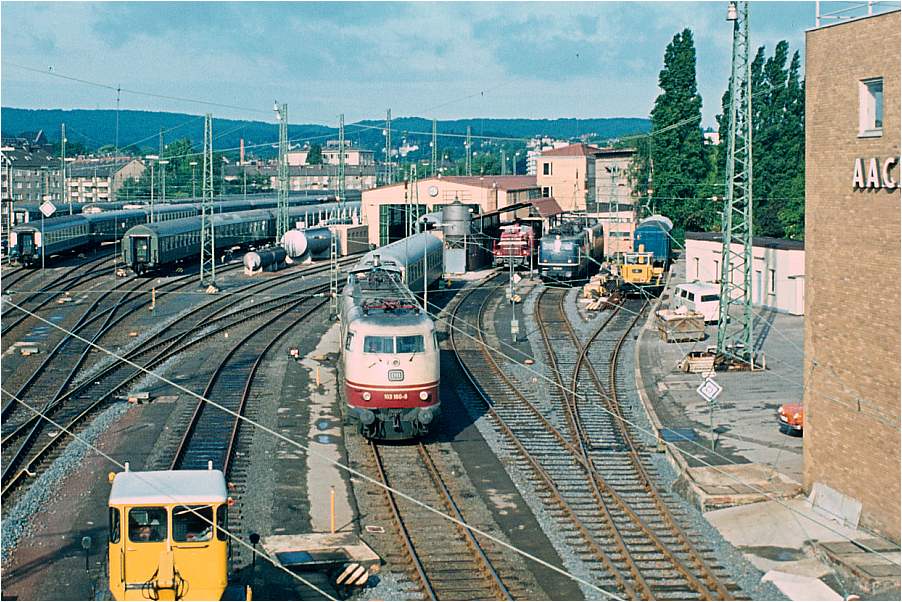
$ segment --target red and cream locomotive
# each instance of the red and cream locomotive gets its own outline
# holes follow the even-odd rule
[[[435,423],[440,413],[439,384],[440,380],[439,349],[433,321],[420,305],[411,291],[436,280],[442,274],[442,244],[434,235],[423,233],[368,253],[350,272],[347,285],[342,292],[341,323],[344,390],[349,417],[358,424],[360,434],[373,439],[405,439],[426,434]]]

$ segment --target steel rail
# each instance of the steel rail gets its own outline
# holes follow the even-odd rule
[[[654,599],[653,591],[642,574],[620,531],[600,490],[601,484],[597,475],[593,475],[594,466],[587,450],[588,437],[578,413],[576,386],[568,389],[564,384],[556,353],[553,348],[546,324],[546,319],[542,314],[542,301],[550,289],[546,287],[542,290],[536,303],[536,318],[546,351],[558,389],[573,438],[573,445],[576,446],[584,463],[593,468],[586,476],[590,486],[592,495],[605,521],[605,525],[615,544],[616,548],[637,585],[642,597],[646,599]],[[567,290],[554,289],[559,298],[557,302],[565,331],[576,345],[580,343],[567,318],[563,306]],[[579,362],[573,372],[577,374]]]
[[[232,359],[239,350],[250,340],[274,325],[273,323],[308,301],[310,297],[298,299],[296,295],[293,301],[284,309],[266,323],[256,327],[235,343],[218,365],[209,379],[202,395],[205,399],[199,401],[196,406],[170,464],[170,470],[180,469],[188,453],[192,438],[207,407],[206,399],[210,397],[212,391]],[[239,417],[243,415],[257,369],[265,356],[276,342],[294,327],[328,302],[328,298],[317,302],[276,333],[267,343],[262,351],[258,353],[256,359],[248,372],[236,411]],[[227,475],[230,463],[230,458],[237,437],[238,429],[242,421],[234,416],[229,438],[226,443],[222,467],[218,467]],[[230,417],[228,413],[223,413],[223,417]]]
[[[386,500],[392,511],[393,518],[405,545],[406,554],[413,565],[426,594],[430,600],[439,600],[425,571],[425,567],[416,550],[409,532],[403,520],[395,498],[388,488],[390,486],[376,442],[370,440],[370,446],[375,462],[379,478],[385,487],[380,488],[385,496]]]
[[[474,554],[482,568],[483,574],[490,580],[490,587],[501,597],[506,600],[514,600],[513,596],[503,581],[471,529],[465,526],[466,522],[458,506],[440,473],[436,467],[428,450],[422,442],[418,442],[417,449],[437,488],[441,493],[447,509],[453,513],[455,518],[460,522],[455,524],[461,532],[465,535],[468,546]]]
[[[173,336],[162,342],[157,342],[150,346],[144,345],[126,355],[125,358],[133,362],[136,357],[163,345],[163,350],[142,366],[145,370],[152,366],[157,365],[210,337],[214,334],[233,325],[228,324],[209,331],[201,337],[180,345],[179,343],[198,330],[210,326],[209,318],[230,309],[227,307],[218,309],[181,333]],[[63,431],[58,433],[33,457],[25,464],[21,470],[4,483],[0,497],[4,499],[28,476],[33,475],[36,467],[64,437],[67,432]],[[70,423],[70,429],[76,426],[114,395],[118,390],[146,372],[137,368],[127,377],[100,396]],[[90,388],[126,365],[123,360],[118,360],[101,372],[58,399],[53,408],[59,407],[63,401]],[[328,269],[327,265],[314,267],[308,270],[281,275],[281,279],[292,279],[305,276]],[[190,310],[189,314],[196,314],[217,302],[226,301],[227,297],[216,297],[208,302]],[[215,320],[223,320],[227,317],[233,317],[259,307],[255,306],[231,311]],[[274,278],[242,287],[241,291],[257,286],[272,286]],[[324,290],[327,285],[320,284],[302,291]],[[253,315],[258,316],[272,311],[276,308],[268,308]],[[21,463],[20,453],[24,456],[24,450],[20,450],[15,457],[16,463]],[[277,307],[282,307],[295,301],[290,300],[277,303]],[[356,260],[356,256],[343,259],[343,263]]]
[[[635,599],[639,597],[635,589],[603,546],[587,528],[574,509],[566,500],[555,482],[531,451],[527,449],[520,438],[494,408],[494,401],[476,377],[474,366],[466,361],[457,337],[457,329],[455,323],[459,317],[460,310],[477,290],[487,288],[487,282],[478,287],[473,287],[464,295],[453,311],[450,326],[451,342],[455,357],[467,378],[486,405],[488,413],[505,436],[516,448],[546,489],[551,493],[553,502],[566,514],[570,521],[594,556],[612,577],[619,588],[628,599]],[[480,304],[476,314],[479,320],[475,326],[479,349],[475,351],[483,358],[477,365],[489,369],[494,380],[498,382],[526,408],[540,425],[557,440],[561,447],[569,449],[577,462],[582,464],[582,457],[536,407],[520,391],[510,380],[488,352],[481,321],[487,303],[493,291],[487,291],[486,295]]]

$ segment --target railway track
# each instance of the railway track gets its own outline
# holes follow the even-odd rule
[[[737,587],[729,583],[709,551],[697,551],[652,481],[646,453],[616,417],[590,405],[598,403],[598,396],[609,396],[604,388],[582,393],[588,383],[594,386],[592,361],[605,352],[600,344],[594,352],[590,346],[619,327],[615,340],[620,341],[611,351],[619,351],[635,320],[614,323],[615,314],[583,345],[569,323],[561,305],[567,289],[547,289],[539,299],[537,317],[549,365],[558,386],[550,387],[545,399],[533,403],[509,377],[487,340],[481,319],[496,290],[491,283],[470,290],[452,315],[451,343],[462,366],[485,400],[490,417],[517,457],[519,466],[530,476],[533,487],[542,492],[542,503],[557,522],[567,543],[588,567],[593,582],[603,589],[629,599],[732,599]],[[610,382],[616,382],[617,352],[609,353]],[[575,386],[580,395],[565,393]],[[618,400],[607,400],[611,408]]]
[[[318,284],[300,290],[294,289],[281,295],[272,295],[260,302],[240,295],[237,302],[230,296],[217,296],[179,316],[175,321],[123,355],[127,361],[115,360],[44,406],[44,413],[67,428],[59,431],[52,429],[44,419],[34,416],[12,424],[4,435],[2,447],[4,463],[2,489],[2,500],[7,504],[29,479],[54,460],[65,446],[59,445],[68,438],[67,432],[77,431],[85,426],[88,420],[129,386],[145,375],[144,370],[150,370],[196,346],[216,334],[245,324],[251,319],[265,319],[275,311],[297,303],[299,294],[322,293],[328,285]],[[300,278],[328,271],[328,265],[320,265],[259,281],[237,289],[231,293],[247,293],[258,288],[289,284]],[[342,265],[357,259],[352,257],[342,260]],[[43,446],[35,445],[38,441],[44,442]],[[132,365],[142,366],[143,370]]]
[[[374,471],[385,487],[382,492],[400,543],[401,557],[399,563],[410,567],[409,576],[427,600],[508,600],[529,598],[528,590],[520,586],[520,570],[511,565],[507,557],[511,553],[487,538],[482,541],[467,527],[437,517],[435,513],[394,494],[388,488],[417,492],[417,499],[454,517],[461,522],[467,521],[463,508],[463,495],[452,493],[455,483],[447,480],[436,464],[429,447],[425,443],[388,445],[370,441],[368,446]]]
[[[16,300],[16,304],[27,309],[32,312],[37,312],[46,307],[63,290],[69,290],[80,284],[112,274],[106,262],[114,256],[111,254],[105,254],[97,258],[93,258],[73,268],[56,275],[49,282],[41,282],[38,291],[28,293],[24,299]],[[0,329],[0,334],[4,337],[10,337],[13,330],[29,318],[28,314],[16,308],[9,308],[3,314],[3,325]],[[16,294],[15,289],[4,283],[3,294]],[[34,302],[32,307],[25,306]]]

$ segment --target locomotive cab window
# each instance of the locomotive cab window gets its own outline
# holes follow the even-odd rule
[[[212,539],[213,525],[213,508],[208,505],[203,506],[176,506],[173,511],[173,540],[179,542],[204,542]]]
[[[394,353],[394,337],[390,336],[366,336],[364,339],[364,353]]]
[[[228,541],[228,536],[227,530],[228,528],[228,506],[225,504],[221,504],[217,509],[216,524],[217,522],[217,539],[220,541]]]
[[[157,507],[142,507],[140,508],[132,508],[129,512],[129,540],[134,543],[160,542],[165,540],[167,536],[167,514],[165,508]]]
[[[120,539],[120,512],[118,508],[109,508],[109,542],[115,544],[119,543]]]
[[[420,335],[414,335],[412,336],[397,336],[396,341],[397,353],[402,354],[420,353],[424,352],[424,337]]]

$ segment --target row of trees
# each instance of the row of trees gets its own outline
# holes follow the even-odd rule
[[[719,145],[706,145],[701,128],[702,99],[697,89],[696,54],[692,32],[687,29],[675,35],[665,52],[664,66],[659,75],[660,93],[651,112],[653,134],[638,140],[634,179],[636,195],[649,199],[648,210],[662,213],[674,220],[676,237],[681,239],[686,230],[719,231],[725,181],[729,128],[729,87],[722,96],[722,113],[716,117],[721,140]],[[801,239],[804,235],[804,84],[800,78],[801,59],[797,50],[790,59],[788,42],[780,41],[768,58],[764,46],[760,47],[751,66],[752,110],[754,231],[756,235]]]

